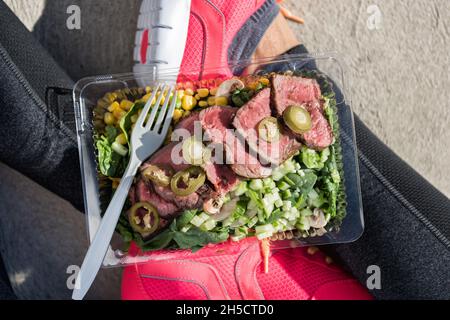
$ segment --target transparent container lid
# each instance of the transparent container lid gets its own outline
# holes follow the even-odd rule
[[[344,69],[342,64],[335,54],[302,54],[300,55],[286,55],[276,58],[268,58],[233,62],[226,68],[201,68],[179,75],[178,70],[168,69],[156,65],[151,68],[149,72],[138,74],[130,74],[109,75],[85,78],[77,82],[73,91],[81,171],[88,234],[90,241],[94,237],[100,223],[102,214],[102,208],[94,143],[93,110],[99,99],[109,92],[129,88],[134,88],[142,86],[151,86],[156,80],[171,83],[191,81],[200,81],[219,77],[224,78],[232,77],[229,70],[233,70],[236,75],[262,74],[270,72],[303,71],[315,71],[332,83],[332,89],[335,93],[338,113],[338,121],[340,128],[340,143],[342,150],[343,175],[346,197],[346,215],[339,229],[319,237],[313,237],[290,240],[276,241],[272,243],[272,248],[278,249],[312,245],[325,245],[354,242],[362,235],[364,229],[359,172],[353,115],[350,105],[350,100],[345,91]],[[119,235],[115,235],[104,261],[104,266],[108,267],[121,266],[155,260],[188,257],[192,255],[218,255],[227,253],[231,250],[240,250],[246,245],[247,241],[240,242],[225,246],[221,244],[209,246],[196,253],[192,253],[188,250],[162,250],[155,252],[143,252],[136,250],[131,254],[122,252],[123,244]]]

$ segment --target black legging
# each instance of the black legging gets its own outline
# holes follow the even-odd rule
[[[378,299],[415,299],[419,298],[440,299],[450,299],[450,201],[406,164],[372,134],[356,116],[356,132],[358,146],[362,193],[366,226],[364,236],[352,244],[330,246],[325,249],[365,285],[368,275],[367,268],[373,264],[381,269],[381,289],[370,291]],[[83,209],[75,133],[55,115],[55,110],[43,103],[46,88],[50,86],[71,87],[72,81],[6,7],[4,3],[0,2],[0,112],[0,162],[21,173],[70,202],[78,209]],[[27,207],[16,203],[14,197],[32,202],[33,193],[16,181],[19,175],[0,163],[0,200],[0,249],[11,279],[19,266],[40,270],[39,266],[31,264],[55,265],[61,263],[54,257],[66,257],[76,251],[75,260],[79,259],[85,249],[85,242],[77,249],[77,241],[70,242],[63,234],[74,234],[71,224],[62,224],[55,233],[43,227],[25,228],[21,234],[10,228],[25,223],[24,216],[34,214],[27,211]],[[20,298],[39,297],[69,297],[68,293],[56,294],[57,289],[39,282],[42,276],[34,275],[33,288],[25,291],[13,283],[14,291]],[[40,241],[18,241],[24,237],[34,239],[45,238],[51,249],[47,251],[37,247]],[[75,210],[64,210],[56,213],[60,220],[72,220]],[[37,251],[43,252],[38,259],[28,260],[16,252],[29,252]],[[54,284],[65,280],[67,274],[57,275]],[[45,211],[45,203],[39,203],[39,210]],[[292,52],[302,52],[305,48],[299,47]],[[61,265],[57,272],[64,272]],[[3,287],[0,281],[0,295]]]

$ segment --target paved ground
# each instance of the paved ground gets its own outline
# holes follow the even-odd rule
[[[305,19],[306,26],[293,25],[300,39],[312,51],[340,51],[347,67],[348,93],[355,111],[382,140],[448,196],[450,196],[450,96],[450,8],[448,0],[323,0],[319,1],[309,0],[298,1],[286,0],[284,5]],[[132,0],[113,1],[107,0],[90,1],[86,0],[5,0],[27,26],[44,44],[60,64],[64,66],[74,79],[88,75],[122,72],[130,70],[131,62],[130,52],[134,37],[138,1]],[[82,11],[82,30],[70,32],[65,26],[67,17],[66,8],[71,4],[79,4]]]

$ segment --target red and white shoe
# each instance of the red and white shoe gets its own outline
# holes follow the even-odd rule
[[[191,0],[142,0],[135,41],[134,56],[135,65],[133,70],[135,74],[148,73],[153,73],[155,65],[165,69],[179,70],[185,50],[189,21],[191,4]],[[145,87],[145,82],[139,84]]]
[[[269,275],[263,272],[259,245],[256,239],[248,239],[236,244],[221,244],[221,248],[228,253],[215,256],[208,252],[213,248],[204,248],[187,260],[181,251],[179,257],[168,261],[153,261],[126,267],[123,274],[122,289],[122,296],[124,300],[205,299],[265,299],[269,300],[286,299],[306,299],[329,300],[339,299],[358,300],[368,300],[372,298],[367,289],[362,286],[353,278],[327,259],[325,255],[316,249],[298,248],[273,251],[270,258]],[[180,11],[165,7],[161,12],[177,11],[177,19],[184,20],[179,25],[164,14],[159,15],[154,12],[163,1],[144,0],[141,13],[152,18],[140,18],[140,29],[138,33],[135,54],[137,64],[135,71],[142,71],[151,63],[164,64],[169,67],[180,68],[180,73],[185,75],[191,73],[201,78],[204,69],[227,66],[227,51],[236,34],[250,16],[263,4],[264,0],[247,1],[231,0],[192,0],[188,30],[187,45],[183,51],[184,42],[176,44],[174,40],[184,38],[185,30],[180,31],[188,16],[180,17],[180,12],[186,12],[187,1],[179,0],[164,0],[164,5],[169,2],[172,7],[175,2],[180,5]],[[221,68],[221,74],[226,75],[232,72],[226,68]],[[173,25],[173,29],[165,29],[157,24]],[[174,46],[162,44],[164,39],[169,39]],[[180,34],[178,39],[174,34],[176,29]],[[138,248],[132,247],[130,254]],[[158,46],[155,39],[161,42]]]

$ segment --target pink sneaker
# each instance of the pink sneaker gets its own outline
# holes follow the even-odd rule
[[[298,248],[273,251],[269,261],[269,274],[263,272],[261,255],[258,240],[251,238],[240,242],[238,246],[230,243],[221,244],[221,248],[230,253],[213,256],[209,253],[210,248],[203,249],[188,259],[175,259],[168,261],[154,261],[125,268],[122,283],[122,298],[126,300],[213,299],[277,300],[281,299],[298,300],[314,299],[319,300],[341,299],[356,300],[371,300],[372,298],[367,289],[329,260],[322,252],[314,248]],[[208,68],[226,65],[228,48],[239,30],[244,24],[266,1],[262,0],[248,1],[226,0],[192,0],[188,32],[188,39],[181,65],[181,73],[185,75],[194,70],[196,75],[202,75],[202,65]],[[230,75],[231,71],[227,69],[221,69],[223,75]],[[139,48],[134,57],[143,57]],[[138,249],[133,246],[131,252]],[[233,246],[229,251],[227,246]]]

